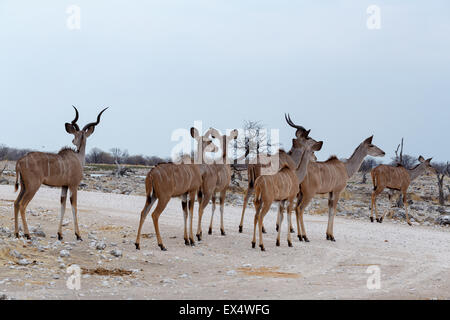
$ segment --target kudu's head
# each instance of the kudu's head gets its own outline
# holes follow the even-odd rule
[[[296,149],[305,150],[305,148],[309,148],[312,152],[311,153],[311,161],[316,161],[317,157],[315,156],[314,151],[318,151],[321,149],[323,142],[317,143],[319,142],[308,136],[311,130],[307,130],[302,126],[295,124],[291,119],[289,114],[285,114],[285,118],[287,123],[292,127],[297,129],[295,134],[296,138],[292,139],[292,151]]]
[[[211,129],[208,130],[203,136],[199,134],[199,133],[197,129],[193,127],[191,127],[190,132],[191,136],[197,141],[198,145],[199,156],[204,156],[206,152],[210,152],[214,153],[218,151],[217,147],[213,142],[212,138],[210,138],[211,133]]]
[[[432,173],[436,173],[436,169],[431,165],[431,162],[432,158],[426,159],[426,160],[421,156],[420,155],[418,159],[419,163],[418,167],[420,167],[424,169],[424,170]]]
[[[376,145],[372,144],[373,136],[372,134],[372,136],[366,139],[361,143],[360,147],[364,149],[365,150],[367,155],[375,157],[381,157],[385,156],[385,152],[378,147]]]
[[[93,122],[85,125],[81,131],[77,123],[79,117],[79,113],[75,106],[72,107],[75,109],[76,114],[74,120],[70,123],[65,123],[65,128],[67,133],[75,135],[72,141],[73,144],[77,147],[77,151],[79,151],[81,147],[85,144],[86,140],[94,131],[96,126],[100,123],[100,119],[102,114],[107,108],[104,109],[98,114],[96,122]]]
[[[236,129],[232,130],[229,135],[223,134],[225,135],[221,135],[219,131],[213,128],[210,128],[211,136],[211,138],[216,139],[220,141],[222,153],[222,157],[224,158],[227,156],[229,141],[237,139],[238,135],[238,130]]]

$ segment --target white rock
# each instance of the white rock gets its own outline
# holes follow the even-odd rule
[[[69,251],[65,250],[61,250],[60,253],[60,257],[69,257],[70,255]]]

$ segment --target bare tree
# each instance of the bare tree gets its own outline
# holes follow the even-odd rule
[[[432,166],[434,167],[436,173],[438,185],[439,195],[439,204],[444,207],[445,203],[444,186],[444,182],[445,176],[450,176],[450,169],[449,162],[445,163],[447,164],[441,163],[437,163]],[[450,188],[448,185],[447,187],[450,193]]]
[[[369,159],[365,159],[361,165],[359,172],[361,172],[363,174],[361,183],[364,184],[367,182],[367,178],[366,175],[375,167],[380,163],[376,160],[372,158],[367,158]]]

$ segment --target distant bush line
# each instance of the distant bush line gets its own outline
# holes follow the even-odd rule
[[[169,158],[163,158],[156,156],[134,155],[129,155],[127,151],[117,148],[110,149],[110,151],[105,151],[98,148],[92,148],[86,156],[86,164],[114,164],[117,162],[121,164],[151,166],[164,162],[168,162]],[[37,150],[27,149],[21,149],[9,147],[0,143],[0,161],[8,160],[12,161],[16,161],[28,153]]]

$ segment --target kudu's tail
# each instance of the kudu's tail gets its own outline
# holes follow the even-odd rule
[[[373,190],[376,190],[377,186],[377,174],[376,176],[374,169],[373,171],[372,169],[371,174],[373,185]]]
[[[20,164],[18,161],[16,164],[16,179],[14,191],[17,192],[19,187],[20,170]]]
[[[146,190],[146,195],[148,199],[152,199],[151,198],[153,194],[153,181],[152,176],[150,171],[146,178],[145,182]]]

